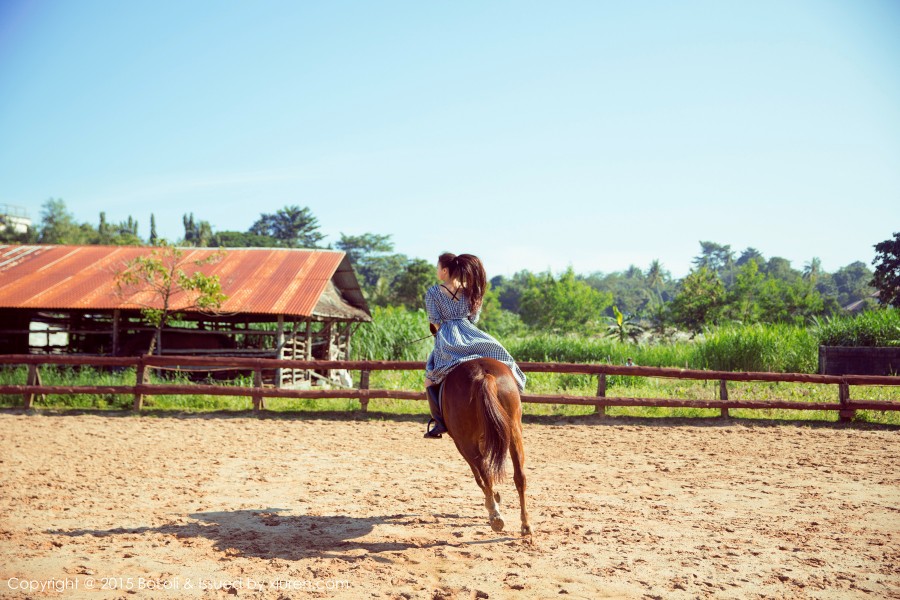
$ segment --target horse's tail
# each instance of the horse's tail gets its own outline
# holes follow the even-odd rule
[[[472,383],[472,399],[480,409],[484,426],[483,471],[494,482],[501,482],[505,476],[505,460],[510,444],[510,419],[499,400],[497,382],[495,376],[482,370]]]

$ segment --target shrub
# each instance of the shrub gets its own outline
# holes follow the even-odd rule
[[[900,309],[894,308],[883,308],[867,311],[852,317],[836,317],[817,324],[816,329],[819,344],[829,346],[895,346],[900,345]]]

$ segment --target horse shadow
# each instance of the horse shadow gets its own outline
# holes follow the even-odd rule
[[[363,550],[377,560],[377,554],[446,545],[445,541],[423,542],[418,540],[383,542],[373,542],[362,539],[373,531],[376,525],[385,524],[414,528],[422,522],[418,515],[399,514],[390,516],[359,518],[343,516],[285,515],[285,509],[267,507],[266,509],[201,512],[188,515],[195,521],[184,524],[171,523],[155,527],[65,530],[47,531],[52,534],[72,537],[87,536],[102,537],[155,534],[170,535],[180,539],[191,538],[205,538],[213,541],[216,550],[230,557],[254,557],[267,559],[278,558],[289,560],[298,560],[315,557],[330,557],[352,560],[364,554],[356,551]]]

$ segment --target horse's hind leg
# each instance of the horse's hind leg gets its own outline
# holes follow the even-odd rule
[[[499,494],[495,493],[492,488],[492,484],[488,478],[484,478],[485,485],[483,489],[485,497],[485,506],[489,514],[489,523],[494,531],[499,532],[503,530],[505,522],[500,513],[499,500]]]
[[[471,462],[468,463],[472,471],[475,478],[476,482],[480,488],[484,492],[485,490],[485,485],[482,477],[480,472],[476,466]],[[494,490],[493,495],[495,502],[499,505],[501,501],[500,493]]]
[[[491,478],[482,471],[483,458],[480,453],[467,454],[463,454],[472,471],[476,482],[483,491],[485,498],[485,506],[489,514],[489,522],[493,530],[498,532],[503,530],[505,523],[500,513],[499,503],[500,499],[499,493],[493,491]]]
[[[521,532],[522,536],[528,536],[532,535],[532,530],[530,525],[525,502],[526,480],[524,472],[524,446],[522,436],[521,423],[514,423],[512,429],[512,437],[510,445],[510,452],[512,460],[514,472],[514,480],[519,497],[520,506]]]

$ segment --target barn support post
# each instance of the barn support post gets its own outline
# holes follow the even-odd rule
[[[852,421],[855,416],[855,409],[850,408],[850,388],[848,383],[843,382],[839,384],[839,400],[842,407],[839,411],[839,421],[846,422]]]
[[[276,358],[280,360],[284,358],[285,335],[284,328],[284,316],[280,314],[277,317],[276,344]],[[275,371],[275,388],[282,388],[282,368],[278,367]]]
[[[147,367],[145,363],[145,356],[142,355],[138,360],[136,371],[136,383],[133,404],[133,410],[138,412],[142,409],[143,399],[143,395],[140,390],[141,386],[147,383]]]
[[[42,385],[39,369],[37,364],[28,364],[28,371],[26,381],[26,385],[34,385],[38,386]],[[23,405],[25,409],[32,409],[34,398],[36,394],[32,392],[28,392],[23,395]],[[40,394],[42,400],[46,399],[46,394]]]
[[[264,398],[260,393],[255,393],[252,398],[253,404],[253,410],[257,413],[265,409]],[[256,389],[262,390],[262,370],[259,366],[254,369],[253,387]]]
[[[606,397],[606,385],[607,385],[605,373],[599,373],[598,378],[597,397],[602,398]],[[606,416],[606,406],[601,404],[595,404],[595,414],[602,416]]]
[[[119,333],[120,313],[120,309],[113,310],[112,323],[112,356],[118,356],[119,352]]]
[[[308,361],[312,359],[312,323],[308,319],[306,322],[305,341],[304,360]],[[307,369],[305,373],[304,379],[310,382],[310,385],[312,385],[313,378],[311,369]]]
[[[360,375],[359,390],[369,390],[369,385],[370,371],[366,370],[362,370]],[[369,400],[368,395],[359,395],[360,407],[361,412],[367,412]]]
[[[727,401],[728,399],[727,381],[723,379],[724,380],[719,380],[719,400],[723,401]],[[729,409],[725,407],[720,409],[720,418],[729,418]]]

